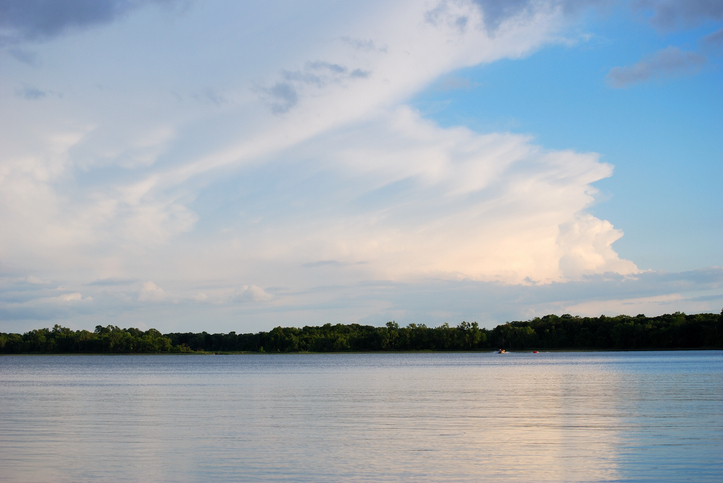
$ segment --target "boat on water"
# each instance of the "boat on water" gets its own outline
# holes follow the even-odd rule
[[[505,349],[498,349],[497,353],[502,354],[506,353]]]

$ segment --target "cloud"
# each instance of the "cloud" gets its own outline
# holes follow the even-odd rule
[[[716,0],[638,0],[633,3],[633,8],[639,11],[645,11],[650,12],[650,22],[657,27],[664,30],[670,30],[681,27],[688,28],[694,27],[707,20],[714,20],[718,21],[723,20],[723,2]]]
[[[416,280],[412,282],[375,281],[371,280],[310,286],[304,289],[275,288],[273,292],[284,294],[270,300],[268,291],[245,286],[229,298],[225,288],[219,290],[207,285],[202,292],[189,287],[188,295],[177,300],[168,298],[140,307],[123,292],[104,293],[106,287],[87,287],[81,301],[72,289],[58,297],[56,289],[39,289],[30,297],[15,297],[7,290],[16,290],[14,286],[0,285],[0,317],[3,321],[0,332],[21,332],[38,327],[37,320],[47,320],[67,326],[93,328],[99,317],[114,325],[135,327],[152,318],[154,326],[163,332],[178,331],[227,331],[247,332],[265,330],[277,325],[296,326],[354,322],[377,325],[393,319],[403,325],[413,322],[436,326],[445,322],[456,324],[463,320],[476,321],[488,328],[507,321],[524,320],[553,313],[591,316],[644,313],[651,316],[678,311],[719,313],[723,303],[723,267],[674,273],[648,271],[625,277],[611,273],[588,276],[578,281],[535,285],[463,280]],[[199,326],[199,320],[213,320],[209,325]]]
[[[273,112],[278,114],[285,113],[297,104],[298,100],[298,93],[291,83],[287,82],[278,82],[266,90],[273,100],[271,107]]]
[[[334,74],[342,74],[346,73],[348,69],[341,65],[327,62],[317,61],[307,63],[308,68],[314,70],[325,70],[329,71]]]
[[[15,93],[16,97],[19,97],[24,99],[33,100],[41,99],[47,97],[47,92],[31,86],[26,85],[21,88],[16,89]]]
[[[156,3],[167,3],[169,0],[110,0],[106,1],[82,0],[0,0],[0,46],[16,44],[27,41],[39,41],[51,39],[72,30],[79,30],[97,25],[107,24],[128,12],[145,4]]]
[[[24,85],[21,87],[15,89],[15,97],[17,98],[34,101],[44,99],[50,96],[60,99],[64,98],[63,94],[52,90],[42,90],[36,87],[29,85]]]
[[[602,314],[611,315],[617,315],[622,314],[626,315],[645,314],[660,314],[661,310],[667,313],[672,313],[678,311],[699,312],[703,312],[708,304],[702,303],[698,303],[692,300],[686,300],[679,294],[672,294],[670,295],[665,295],[637,298],[627,298],[614,300],[594,301],[588,301],[572,305],[566,307],[565,312],[582,316],[597,316]]]
[[[9,54],[18,61],[28,65],[35,66],[38,64],[37,59],[37,55],[33,52],[27,50],[16,48],[12,48],[8,50]]]
[[[335,260],[322,260],[324,261],[311,262],[301,265],[306,268],[312,268],[329,266],[334,267],[340,267],[345,265]]]
[[[107,279],[97,280],[86,284],[90,286],[107,287],[118,286],[123,286],[132,284],[136,282],[136,280],[132,279],[108,278]]]
[[[387,45],[385,53],[337,41],[311,46],[294,60],[267,66],[263,72],[242,78],[242,86],[223,89],[238,102],[219,115],[194,102],[190,109],[170,96],[160,98],[155,90],[134,95],[132,103],[118,100],[113,93],[90,89],[102,102],[83,104],[88,115],[75,122],[77,99],[38,119],[18,120],[16,131],[2,132],[5,156],[0,179],[0,217],[18,229],[1,233],[4,251],[30,268],[36,265],[61,272],[71,267],[83,284],[106,278],[153,280],[166,287],[167,273],[225,281],[227,291],[235,283],[238,267],[259,286],[309,286],[317,276],[301,266],[313,260],[336,260],[344,266],[330,283],[385,279],[398,281],[429,277],[519,282],[527,278],[546,283],[603,271],[636,272],[636,265],[619,259],[610,246],[621,234],[610,223],[586,217],[584,211],[596,200],[592,184],[613,172],[593,154],[543,150],[524,136],[501,134],[480,135],[464,128],[441,128],[404,105],[409,96],[458,68],[526,54],[557,37],[557,12],[548,12],[490,38],[484,30],[426,25],[422,7],[410,1],[406,15],[421,21],[375,26],[374,45]],[[210,300],[224,300],[223,287],[216,292],[204,289]],[[367,38],[368,25],[351,32],[350,38]],[[194,288],[185,295],[174,287],[174,300],[202,290]],[[470,19],[479,22],[474,6],[466,5]],[[259,100],[258,85],[271,86]],[[186,251],[198,253],[198,262],[191,262]],[[357,69],[369,74],[362,79],[354,78]],[[178,259],[193,267],[181,271]],[[152,297],[144,291],[137,298]]]
[[[239,302],[267,302],[273,299],[273,296],[267,292],[262,288],[255,285],[249,286],[243,286],[242,289],[238,292],[234,298],[234,301]]]
[[[370,76],[372,72],[359,69],[357,68],[350,72],[350,78],[366,78]]]
[[[474,0],[475,5],[476,3],[483,10],[485,26],[490,30],[495,30],[499,27],[501,23],[508,19],[521,15],[529,14],[534,7],[538,4],[530,0],[512,0],[501,2],[490,0]]]
[[[138,294],[138,301],[145,302],[161,302],[165,300],[167,296],[164,290],[151,281],[149,281],[144,283]]]
[[[723,27],[715,32],[703,37],[702,41],[704,45],[709,48],[719,49],[723,48]]]
[[[34,285],[47,285],[50,283],[37,277],[31,275],[27,277],[26,278],[27,283]]]
[[[65,294],[58,297],[58,301],[59,300],[63,302],[75,302],[83,300],[82,294],[78,292],[74,292],[76,293]],[[92,300],[92,298],[86,298],[86,300]]]
[[[365,39],[353,38],[345,36],[340,39],[351,46],[356,50],[364,51],[369,52],[376,52],[387,53],[387,46],[378,47],[374,41],[370,39]]]
[[[462,89],[467,90],[480,86],[482,84],[472,81],[466,77],[461,77],[453,75],[443,77],[436,85],[436,89],[440,91],[446,91]]]
[[[269,233],[271,238],[298,240],[287,249],[315,255],[316,259],[350,263],[366,261],[363,270],[381,279],[401,280],[433,274],[443,278],[467,278],[518,283],[526,277],[549,282],[604,271],[633,273],[638,269],[630,262],[619,260],[610,245],[622,235],[608,223],[581,213],[594,199],[590,183],[612,174],[609,166],[599,163],[596,155],[542,151],[520,135],[479,135],[462,128],[442,129],[420,118],[418,113],[406,108],[393,113],[295,147],[297,157],[315,159],[328,167],[335,187],[329,194],[316,190],[321,200],[330,197],[338,208],[320,213],[290,210],[288,220]],[[303,196],[294,185],[285,186],[292,196]],[[243,237],[246,246],[257,246],[249,239]],[[313,230],[302,230],[303,225],[313,226]],[[292,256],[281,251],[277,256]]]
[[[196,93],[192,94],[193,98],[200,102],[207,103],[216,106],[221,106],[230,102],[221,94],[214,89],[209,87],[208,87],[200,93]]]
[[[407,105],[410,98],[466,67],[526,56],[547,44],[559,42],[565,11],[559,2],[512,19],[513,11],[498,13],[499,26],[493,37],[485,28],[480,8],[469,2],[453,2],[435,26],[425,21],[426,6],[411,2],[348,5],[342,22],[323,9],[307,17],[312,34],[267,37],[241,23],[274,25],[274,31],[288,31],[299,23],[296,15],[279,15],[273,4],[260,1],[249,14],[247,2],[210,3],[190,11],[184,22],[154,22],[140,12],[106,32],[92,32],[76,42],[49,42],[36,48],[55,59],[33,68],[45,93],[64,88],[64,102],[28,102],[22,97],[0,97],[0,111],[15,113],[0,131],[0,225],[13,228],[0,230],[0,261],[12,260],[19,280],[30,273],[64,287],[64,293],[93,296],[93,304],[65,303],[55,318],[93,327],[100,313],[126,327],[153,316],[159,327],[198,329],[197,321],[213,313],[217,330],[234,330],[250,314],[259,314],[258,324],[351,321],[402,313],[408,320],[440,321],[442,311],[460,320],[491,320],[581,302],[591,276],[605,276],[605,288],[642,275],[633,262],[619,258],[613,244],[623,233],[610,222],[589,214],[597,195],[593,184],[613,174],[598,154],[547,149],[521,134],[476,132],[462,127],[441,127]],[[15,320],[54,316],[32,300],[59,296],[48,286],[42,294],[10,281],[6,300],[0,303],[0,315]],[[10,61],[15,74],[28,67]],[[219,34],[208,36],[209,18]],[[543,304],[545,293],[558,305]],[[523,13],[528,3],[515,4]]]
[[[472,0],[472,4],[476,6],[482,13],[484,28],[491,33],[495,33],[505,22],[520,19],[528,19],[540,13],[548,13],[554,11],[560,11],[567,15],[571,15],[590,7],[604,6],[610,4],[612,0],[508,0],[504,1],[494,0]],[[461,31],[465,30],[472,19],[460,9],[455,1],[443,0],[426,13],[426,21],[436,25],[443,23],[454,26]]]
[[[301,95],[318,96],[330,85],[340,85],[344,86],[347,82],[369,78],[373,72],[359,68],[350,69],[338,63],[317,60],[304,63],[303,69],[282,71],[281,76],[282,80],[275,83],[270,87],[260,89],[262,93],[270,99],[272,113],[282,114],[287,112],[298,104]]]
[[[651,56],[630,66],[622,67],[615,67],[607,74],[607,80],[610,86],[616,88],[623,88],[633,84],[644,82],[654,79],[676,77],[696,73],[707,61],[706,57],[696,52],[684,51],[672,46],[657,52]]]

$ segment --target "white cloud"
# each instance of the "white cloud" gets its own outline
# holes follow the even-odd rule
[[[292,153],[281,153],[280,158],[314,159],[317,171],[323,166],[325,186],[315,186],[312,181],[298,184],[279,173],[289,199],[300,201],[299,209],[288,207],[288,219],[260,230],[240,230],[237,241],[256,258],[292,260],[302,253],[307,263],[322,260],[335,260],[357,265],[348,267],[379,279],[410,280],[419,277],[465,278],[519,283],[527,277],[542,281],[576,279],[588,273],[614,272],[628,274],[638,271],[633,263],[620,260],[610,245],[622,235],[610,224],[583,212],[593,201],[595,191],[589,184],[611,174],[611,167],[598,161],[598,155],[569,152],[547,152],[531,144],[526,137],[507,134],[480,135],[462,128],[442,129],[404,108],[297,146]],[[295,176],[292,162],[280,162],[279,172]],[[313,202],[304,199],[309,189],[316,193]],[[271,203],[278,193],[272,192],[262,199]]]
[[[92,297],[87,297],[84,299],[81,294],[82,293],[76,292],[75,293],[71,293],[62,295],[58,297],[58,301],[59,300],[63,302],[71,302],[88,301],[92,301]]]
[[[167,296],[164,290],[151,281],[149,281],[144,283],[138,294],[138,300],[142,302],[161,302],[166,300]]]
[[[267,292],[262,288],[255,285],[251,285],[249,286],[243,286],[238,292],[234,298],[235,302],[267,302],[273,299],[273,296]]]
[[[151,23],[144,8],[122,21],[73,36],[62,36],[37,46],[38,65],[31,71],[11,70],[0,82],[5,93],[25,84],[65,95],[39,97],[32,102],[12,96],[0,97],[0,111],[15,114],[0,117],[0,224],[0,258],[66,286],[82,287],[95,280],[147,280],[140,289],[106,284],[93,286],[95,303],[120,310],[139,302],[153,302],[155,308],[186,303],[244,311],[247,306],[296,304],[317,287],[346,287],[386,282],[416,284],[465,280],[494,283],[563,282],[607,272],[629,275],[638,272],[633,263],[619,258],[611,244],[622,235],[612,224],[587,213],[596,193],[591,184],[613,173],[597,154],[547,150],[523,136],[506,133],[479,134],[463,127],[442,128],[405,105],[414,94],[464,67],[525,56],[547,44],[558,42],[567,21],[560,9],[526,9],[524,16],[498,15],[492,36],[474,2],[447,2],[444,17],[429,23],[430,4],[407,1],[350,5],[342,22],[320,8],[303,32],[270,38],[238,24],[262,19],[278,33],[301,28],[292,12],[280,16],[273,5],[261,5],[252,20],[203,2],[190,7],[183,22]],[[204,21],[214,25],[220,40],[210,41]],[[245,4],[228,3],[225,8],[243,10]],[[382,310],[385,302],[360,304]],[[313,303],[339,303],[322,297]],[[258,303],[229,304],[230,300]]]
[[[345,29],[345,36],[329,29],[327,39],[373,38],[364,43],[385,48],[362,49],[348,41],[299,42],[297,58],[289,62],[280,52],[269,52],[277,65],[244,77],[244,72],[235,85],[224,89],[235,104],[222,114],[201,105],[186,106],[170,95],[160,96],[155,87],[124,85],[118,82],[134,68],[126,59],[133,46],[114,40],[132,31],[148,46],[145,56],[131,58],[142,65],[159,53],[160,37],[185,34],[166,25],[162,31],[136,31],[132,24],[114,24],[106,28],[111,34],[93,37],[70,36],[45,45],[41,53],[67,59],[82,42],[95,69],[89,70],[75,57],[66,67],[50,66],[45,69],[74,88],[62,102],[46,103],[40,108],[16,105],[8,110],[24,113],[3,131],[4,158],[0,173],[0,184],[4,197],[0,211],[4,224],[17,229],[5,231],[0,254],[27,266],[74,267],[77,273],[94,271],[99,253],[114,253],[115,261],[148,255],[157,247],[172,243],[179,235],[193,231],[199,217],[189,207],[201,189],[223,180],[231,166],[236,170],[268,160],[280,152],[344,126],[355,125],[369,117],[412,124],[396,128],[421,150],[424,132],[436,129],[390,111],[408,96],[453,69],[507,57],[518,57],[555,38],[560,21],[553,13],[540,14],[502,29],[491,39],[482,28],[461,32],[455,26],[434,26],[424,21],[425,8],[415,2],[372,8],[392,9],[373,19],[373,26],[362,21]],[[258,85],[273,86],[280,82],[292,83],[298,97],[283,117],[267,111],[264,98],[258,99]],[[421,174],[407,171],[414,161],[399,162],[386,156],[387,179],[378,179],[379,184],[389,183],[389,177]],[[202,61],[202,57],[189,58],[174,71],[172,62],[160,81],[187,82],[188,63]],[[464,1],[455,8],[468,17],[470,25],[481,24],[480,11]],[[205,127],[232,123],[239,128],[224,138]],[[426,177],[435,175],[429,169],[444,168],[444,164],[425,159]],[[96,274],[93,278],[123,276],[117,273]],[[114,64],[102,63],[112,49]],[[76,72],[89,72],[88,78],[79,78]],[[356,163],[350,170],[369,169]],[[417,19],[399,24],[398,18]],[[204,39],[204,31],[190,33]],[[252,44],[243,41],[237,48]]]
[[[31,275],[26,277],[27,284],[28,283],[34,285],[46,285],[49,283],[48,282],[39,278]]]

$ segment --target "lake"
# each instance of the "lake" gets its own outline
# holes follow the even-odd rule
[[[723,351],[660,352],[510,353],[462,353],[126,356],[0,356],[0,480],[10,482],[157,481],[180,482],[213,481],[584,481],[723,481]]]

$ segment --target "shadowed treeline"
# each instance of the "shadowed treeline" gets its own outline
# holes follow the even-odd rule
[[[333,352],[356,351],[465,351],[501,348],[512,350],[536,349],[674,349],[723,348],[723,311],[719,314],[704,314],[688,315],[678,312],[655,317],[638,316],[586,317],[549,315],[524,322],[508,322],[489,330],[479,327],[477,323],[462,322],[454,328],[445,323],[435,328],[414,324],[403,327],[390,321],[384,327],[364,326],[357,324],[275,328],[269,332],[241,334],[177,333],[162,334],[156,330],[123,329],[113,326],[97,326],[93,333],[86,330],[75,331],[56,325],[51,329],[37,329],[21,334],[0,333],[0,353],[125,353],[236,352]]]

